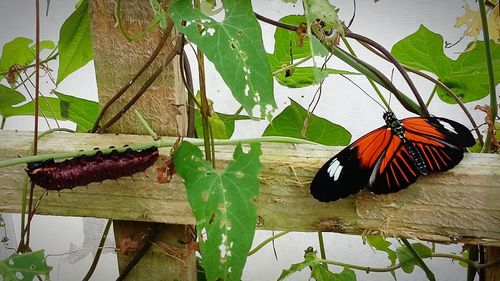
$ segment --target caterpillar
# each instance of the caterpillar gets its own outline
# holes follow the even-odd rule
[[[25,170],[33,183],[47,190],[55,190],[72,189],[78,186],[85,186],[93,182],[101,182],[108,179],[117,179],[122,177],[131,176],[136,173],[144,171],[158,160],[159,154],[157,147],[152,147],[139,151],[135,151],[129,148],[122,152],[115,150],[108,154],[104,154],[99,151],[90,156],[84,155],[65,160],[61,162],[56,162],[52,159],[41,161],[28,163],[27,167]]]

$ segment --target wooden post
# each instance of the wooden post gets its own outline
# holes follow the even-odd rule
[[[485,276],[486,281],[496,281],[500,280],[500,265],[497,265],[486,269]],[[491,247],[486,247],[486,261],[489,262],[496,261],[494,260],[500,259],[500,247],[495,247],[489,246]]]
[[[150,57],[162,38],[162,33],[157,27],[132,43],[128,41],[117,26],[115,15],[116,3],[112,0],[90,0],[91,25],[93,38],[94,59],[101,109],[123,86],[128,83]],[[194,252],[188,248],[187,243],[192,241],[193,237],[190,225],[161,225],[162,230],[147,253],[128,275],[127,280],[196,280]],[[182,84],[176,58],[173,63],[169,64],[141,98],[135,103],[134,108],[139,110],[157,134],[173,136],[184,135],[186,130],[186,110],[183,106],[184,100]],[[118,14],[127,32],[135,35],[140,33],[155,17],[148,1],[129,1],[123,0],[121,10]],[[147,236],[159,226],[153,223],[135,222],[114,220],[114,231],[118,247],[126,242],[139,242],[139,249],[144,243]],[[172,40],[168,40],[158,57],[119,101],[115,103],[103,117],[101,124],[105,124],[123,107],[157,69],[161,68],[167,53],[173,48]],[[122,118],[107,131],[117,133],[145,134],[145,130],[139,123],[130,109]],[[125,251],[118,253],[119,269],[123,271],[131,259],[131,254]]]

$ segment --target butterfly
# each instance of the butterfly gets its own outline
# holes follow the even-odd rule
[[[356,193],[366,186],[368,190],[376,194],[386,194],[396,192],[407,187],[416,181],[419,176],[434,172],[441,172],[449,170],[462,160],[464,151],[475,144],[474,138],[469,130],[463,125],[455,121],[440,117],[412,117],[400,120],[396,118],[393,112],[389,111],[383,115],[386,125],[372,131],[361,137],[353,143],[345,148],[324,164],[319,170],[311,183],[310,190],[313,197],[322,202],[334,201]]]

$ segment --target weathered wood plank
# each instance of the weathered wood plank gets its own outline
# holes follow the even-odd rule
[[[482,154],[466,154],[463,161],[449,172],[422,177],[411,187],[400,192],[384,196],[378,196],[366,192],[332,203],[320,203],[310,196],[308,186],[316,170],[340,148],[309,145],[263,144],[261,160],[263,167],[260,175],[261,185],[261,194],[257,201],[260,229],[307,231],[321,230],[359,234],[366,231],[444,242],[465,242],[500,246],[500,159],[500,155]],[[117,182],[110,181],[77,188],[72,191],[63,191],[58,197],[54,191],[43,199],[38,211],[43,214],[102,217],[110,217],[115,219],[162,222],[177,224],[192,224],[194,221],[181,180],[176,176],[170,184],[157,184],[151,168],[149,179],[138,174],[134,183],[131,179],[121,179]],[[71,134],[54,133],[43,138],[39,145],[40,153],[59,152],[127,144],[149,142],[148,136]],[[18,166],[0,170],[0,211],[19,212],[21,185],[25,176],[22,167]],[[29,132],[0,131],[0,153],[2,160],[25,154],[32,139]],[[232,157],[233,147],[217,147],[218,168],[224,167]],[[170,149],[160,149],[164,156]]]

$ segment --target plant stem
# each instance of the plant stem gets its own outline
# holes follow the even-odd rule
[[[366,76],[365,76],[370,84],[377,94],[389,111],[391,110],[390,105],[386,100],[379,89],[378,88],[375,83],[370,77]],[[343,42],[346,46],[350,54],[356,57],[356,55],[350,44],[345,38],[346,37],[341,37],[341,38]]]
[[[434,281],[436,280],[434,275],[433,273],[428,267],[422,259],[418,253],[413,247],[407,239],[403,238],[401,238],[401,239],[403,243],[414,257],[417,261],[420,266],[424,271],[429,281]]]
[[[206,160],[214,166],[215,162],[214,155],[212,150],[213,144],[213,135],[211,129],[209,118],[211,115],[211,110],[206,93],[206,85],[204,59],[203,51],[198,47],[196,52],[198,64],[199,94],[200,94],[201,106],[200,110],[202,121],[203,135],[205,155]],[[200,8],[200,0],[194,0],[194,8]],[[201,27],[199,27],[199,32],[201,32]]]
[[[121,19],[121,8],[122,0],[117,0],[116,3],[115,18],[118,24],[119,28],[121,32],[128,41],[134,41],[138,39],[141,39],[146,33],[150,31],[160,22],[159,18],[157,18],[152,21],[142,30],[137,34],[133,36],[129,35],[125,28]]]
[[[137,109],[134,109],[134,112],[139,121],[148,133],[149,134],[151,135],[154,140],[158,140],[159,138],[158,136],[150,126]]]
[[[254,254],[267,244],[282,236],[283,236],[291,232],[292,231],[283,231],[279,233],[270,237],[262,242],[253,249],[250,252],[249,250],[248,256],[250,256]]]
[[[50,154],[42,154],[34,156],[30,156],[1,161],[0,162],[0,168],[33,162],[37,162],[52,159],[59,159],[77,157],[83,155],[91,156],[96,154],[99,151],[104,154],[108,154],[115,150],[119,152],[123,152],[130,148],[134,150],[143,150],[154,146],[159,147],[172,147],[177,141],[177,139],[164,139],[157,141],[133,145],[126,147],[106,148],[106,149],[69,152]],[[269,142],[274,143],[283,143],[306,144],[318,144],[307,140],[288,137],[274,136],[270,137],[247,138],[241,139],[214,139],[214,145],[235,145],[239,143]],[[204,139],[188,139],[188,141],[194,145],[200,146],[204,145]]]
[[[478,1],[480,13],[483,32],[484,48],[487,67],[488,73],[488,78],[490,97],[490,105],[492,121],[494,122],[497,116],[498,112],[498,108],[496,94],[494,72],[491,55],[488,25],[486,16],[485,1],[483,0]],[[487,153],[491,151],[491,142],[492,136],[489,134],[487,134],[484,145],[482,151]]]
[[[108,219],[107,223],[103,232],[99,245],[92,263],[87,273],[83,279],[82,280],[82,281],[86,281],[90,280],[91,277],[94,272],[100,258],[109,230],[112,224],[112,219]]]
[[[156,58],[162,49],[168,38],[172,28],[173,28],[173,23],[169,22],[167,29],[160,40],[157,46],[149,58],[144,64],[141,68],[128,83],[121,88],[103,107],[98,116],[95,122],[93,127],[90,132],[92,133],[96,132],[99,128],[98,127],[101,120],[103,116],[112,104],[118,100],[128,89],[144,72],[153,62]]]
[[[429,117],[430,115],[416,87],[411,79],[400,63],[393,57],[391,53],[382,46],[369,38],[363,36],[352,32],[347,32],[346,36],[368,44],[384,54],[384,55],[398,70],[406,81],[410,88],[414,94],[420,107],[421,115],[424,117]]]
[[[323,235],[322,231],[318,231],[318,236],[320,252],[320,255],[322,259],[326,259],[326,255],[324,243]]]
[[[273,76],[275,76],[280,73],[297,66],[307,61],[312,58],[312,55],[309,55],[290,65],[288,65],[285,67],[279,69],[273,72],[272,73]]]

